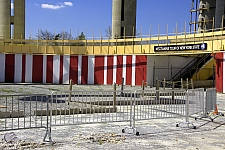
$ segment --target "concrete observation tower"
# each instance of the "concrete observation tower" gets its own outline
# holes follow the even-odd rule
[[[14,39],[24,39],[25,37],[25,0],[0,0],[0,38],[9,39],[13,38]]]
[[[224,28],[225,27],[225,23],[223,19],[225,18],[224,16],[225,14],[225,1],[223,0],[192,0],[191,19],[191,20],[190,24],[194,24],[195,26],[195,30],[197,30],[199,32],[208,31],[212,31],[210,30],[215,29],[222,28],[222,24]],[[196,19],[193,19],[194,18]]]
[[[135,36],[136,26],[136,16],[137,0],[113,0],[112,3],[112,38],[124,38],[124,36],[127,38],[132,37],[134,34]]]

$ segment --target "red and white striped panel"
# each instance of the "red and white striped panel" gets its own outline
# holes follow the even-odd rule
[[[216,63],[216,86],[217,92],[224,93],[225,93],[225,53],[218,53],[215,55]]]
[[[64,84],[68,84],[71,78],[75,84],[112,84],[114,83],[121,84],[123,78],[126,85],[141,85],[143,80],[146,81],[146,74],[147,56],[141,55],[117,56],[93,56],[71,55],[40,55],[18,54],[0,54],[0,82],[13,83],[45,83]]]

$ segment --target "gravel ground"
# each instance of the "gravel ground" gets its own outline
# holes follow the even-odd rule
[[[156,119],[136,122],[137,131],[141,134],[138,136],[132,134],[132,130],[127,129],[125,133],[121,132],[124,127],[129,125],[129,122],[102,123],[96,124],[75,125],[71,126],[64,126],[52,127],[52,137],[54,144],[52,145],[47,142],[43,142],[43,138],[45,134],[45,129],[35,129],[19,130],[4,132],[0,132],[0,136],[2,139],[0,142],[0,149],[39,149],[43,150],[50,149],[48,150],[75,149],[83,150],[106,149],[127,149],[134,150],[138,149],[142,150],[149,149],[183,149],[198,150],[202,149],[206,150],[210,150],[214,149],[219,150],[225,149],[225,117],[221,116],[213,116],[211,117],[218,117],[212,122],[207,118],[196,120],[194,118],[190,118],[190,122],[198,128],[196,129],[192,129],[192,124],[187,125],[185,122],[185,118],[176,118]],[[17,85],[0,84],[0,93],[10,94],[17,92],[25,94],[27,93],[38,94],[46,94],[50,95],[53,90],[62,91],[69,89],[69,85],[25,85],[21,84]],[[73,85],[73,90],[112,90],[114,86],[95,86]],[[219,112],[225,113],[225,94],[217,94]],[[125,86],[124,89],[134,91],[142,88],[140,87],[135,87]],[[176,123],[181,123],[177,128]],[[117,87],[118,91],[120,88],[118,85]]]

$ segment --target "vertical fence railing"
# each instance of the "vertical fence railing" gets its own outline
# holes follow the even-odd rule
[[[134,100],[132,108],[133,111],[131,117],[132,115],[131,120],[130,127],[125,127],[122,131],[123,133],[127,129],[133,129],[133,134],[134,132],[136,135],[140,135],[136,128],[135,125],[137,121],[155,119],[175,118],[179,118],[186,117],[187,115],[187,111],[186,107],[187,103],[187,92],[184,90],[139,90],[134,92]]]
[[[204,93],[204,88],[201,88],[197,89],[190,89],[188,90],[189,106],[189,115],[191,116],[198,115],[204,113],[204,98],[205,100]]]
[[[206,91],[206,95],[205,106],[204,117],[208,116],[206,115],[215,110],[215,107],[217,107],[217,100],[216,89],[214,88],[210,88],[212,89],[207,89]]]
[[[17,94],[11,95],[4,93],[0,93],[0,131],[4,131],[17,130],[24,129],[41,128],[45,128],[47,132],[47,128],[49,124],[48,120],[48,116],[46,112],[47,109],[48,111],[48,97],[45,95],[39,94],[41,95],[35,94],[37,95],[29,94]],[[45,140],[47,136],[48,135],[43,139]]]
[[[130,104],[132,103],[131,98],[132,100],[132,93],[129,91],[111,91],[70,91],[71,95],[70,100],[72,101],[68,102],[68,98],[69,92],[53,92],[51,97],[51,106],[50,108],[52,113],[51,120],[52,126],[59,126],[68,125],[81,124],[98,123],[107,122],[130,121],[130,114],[131,110]]]
[[[3,124],[0,124],[0,131],[14,130],[19,129],[42,128],[46,128],[46,133],[43,140],[47,141],[47,137],[49,138],[49,142],[52,142],[51,133],[52,126],[59,126],[83,124],[118,122],[130,122],[130,126],[121,131],[125,133],[125,129],[129,128],[133,129],[133,133],[139,134],[135,127],[135,122],[143,120],[171,118],[180,118],[185,117],[188,124],[189,124],[189,117],[191,117],[203,114],[205,116],[207,112],[212,111],[216,104],[216,89],[206,89],[206,98],[204,92],[204,88],[199,89],[183,90],[138,90],[133,93],[133,92],[125,90],[100,91],[80,91],[52,92],[51,97],[47,97],[46,95],[0,95],[0,120]]]

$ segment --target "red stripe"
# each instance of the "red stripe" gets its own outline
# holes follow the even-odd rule
[[[224,53],[217,53],[215,57],[216,61],[216,72],[215,76],[216,80],[216,88],[217,92],[222,92],[220,93],[224,92],[223,89],[223,69],[224,65],[223,67],[223,62],[225,58],[223,57]]]
[[[118,84],[122,84],[122,78],[123,64],[123,56],[117,56],[117,63],[116,78],[116,83]]]
[[[138,55],[136,56],[135,71],[135,85],[141,85],[143,80],[144,80],[145,83],[146,81],[146,69],[147,61],[146,63],[147,59],[147,56],[142,55]]]
[[[131,85],[132,83],[132,56],[128,55],[130,56],[126,56],[126,85]]]
[[[96,56],[95,59],[94,74],[94,84],[104,84],[104,56]]]
[[[62,84],[63,82],[63,58],[64,58],[61,54],[60,59],[60,73],[59,80],[59,84]]]
[[[88,56],[83,56],[82,59],[82,67],[81,71],[82,69],[81,74],[81,84],[87,84],[88,78]]]
[[[15,66],[15,55],[13,54],[6,54],[5,57],[5,82],[12,83],[14,83],[14,76],[15,68],[14,70]]]
[[[42,83],[43,81],[43,55],[33,55],[33,60],[32,75],[32,82],[35,83]]]
[[[46,83],[52,83],[53,81],[53,56],[52,55],[48,55],[47,57],[47,61],[46,74]]]
[[[25,69],[26,65],[26,55],[22,55],[22,83],[25,83],[25,73],[26,67]]]
[[[78,56],[70,56],[70,76],[69,74],[70,79],[72,79],[74,84],[77,84],[78,82]]]
[[[113,56],[107,56],[107,84],[113,84]]]

